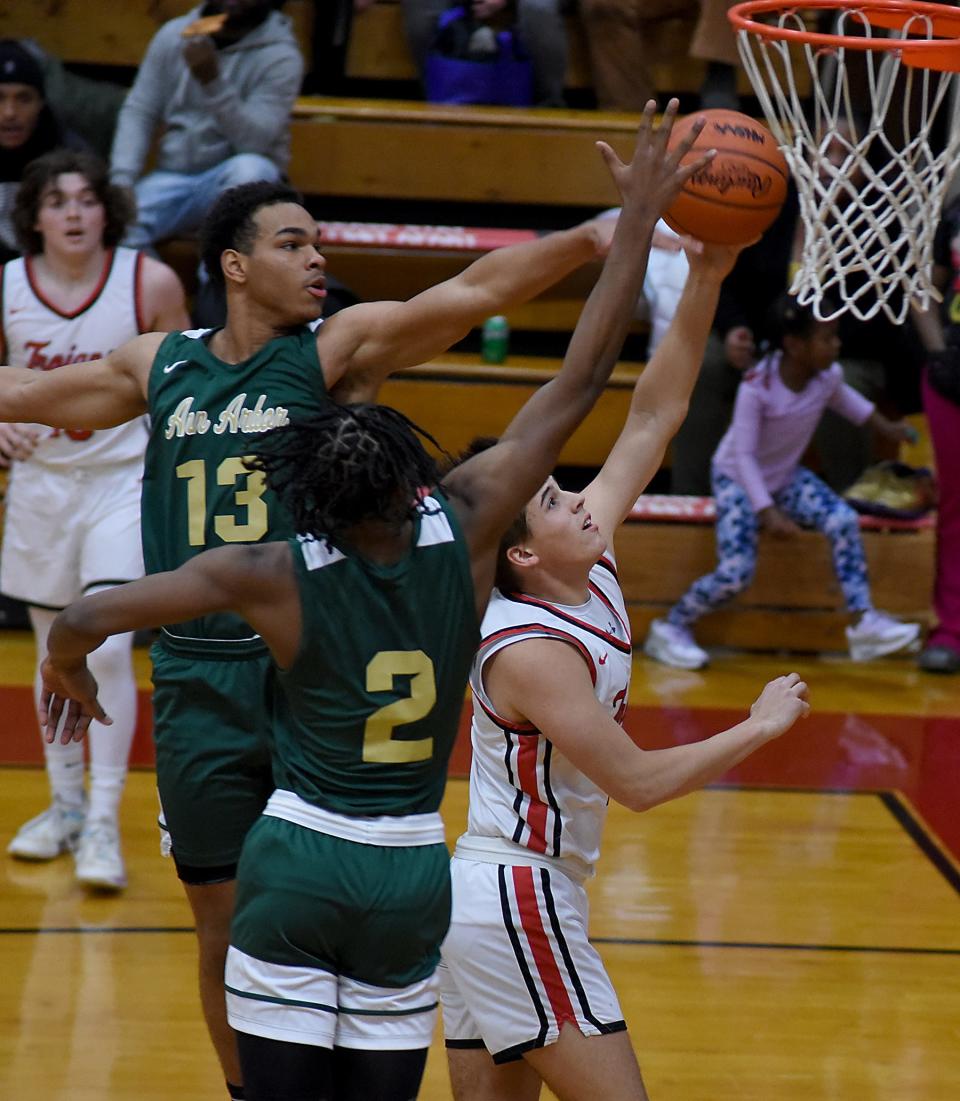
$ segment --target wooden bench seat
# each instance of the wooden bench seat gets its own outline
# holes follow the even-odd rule
[[[451,455],[461,453],[476,436],[498,436],[535,390],[556,375],[562,361],[543,357],[511,356],[504,365],[485,365],[478,356],[464,353],[448,353],[442,357],[388,379],[381,388],[378,400],[399,409],[430,432]],[[607,456],[625,420],[633,387],[642,369],[641,365],[624,363],[617,368],[595,408],[569,440],[559,459],[564,465],[599,466]]]
[[[627,114],[547,109],[514,110],[492,107],[459,107],[412,101],[363,100],[334,97],[301,97],[295,107],[291,124],[291,176],[294,184],[308,195],[407,200],[610,207],[618,204],[617,192],[593,143],[602,138],[628,158],[636,130],[636,117]]]
[[[727,646],[741,649],[813,652],[846,649],[844,628],[849,621],[832,567],[827,539],[819,533],[806,531],[789,540],[778,540],[762,535],[756,576],[750,589],[725,608],[702,619],[696,629],[698,642],[706,646]],[[661,497],[659,515],[647,505],[637,510],[617,538],[619,570],[637,646],[641,643],[653,618],[663,615],[696,578],[716,568],[715,528],[705,518],[702,502],[710,499]],[[873,599],[878,608],[912,621],[930,622],[934,568],[934,520],[930,517],[911,523],[883,521],[862,517],[861,524]],[[666,518],[668,502],[687,517],[672,521]]]

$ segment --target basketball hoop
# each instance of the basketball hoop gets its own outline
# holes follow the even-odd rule
[[[931,281],[934,235],[948,182],[960,162],[960,132],[957,97],[951,94],[960,63],[960,8],[911,0],[804,0],[795,8],[786,0],[748,0],[731,8],[728,15],[737,32],[741,58],[771,128],[791,168],[798,191],[804,238],[800,267],[790,289],[824,321],[848,311],[866,321],[883,311],[896,325],[905,322],[912,299],[924,309],[941,297]],[[810,31],[803,18],[810,12],[833,13],[833,34]],[[938,152],[931,144],[931,130],[942,120],[944,149]],[[853,65],[866,85],[866,96],[850,85]]]

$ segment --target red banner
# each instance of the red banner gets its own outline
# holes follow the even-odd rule
[[[536,239],[538,235],[535,230],[367,223],[361,222],[328,222],[320,221],[323,243],[361,247],[483,252]]]

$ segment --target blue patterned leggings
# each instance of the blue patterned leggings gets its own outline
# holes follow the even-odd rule
[[[736,481],[714,472],[712,482],[717,511],[716,538],[719,562],[715,571],[696,580],[668,614],[668,622],[680,627],[689,627],[700,617],[718,607],[748,588],[753,579],[757,561],[759,520],[743,488]],[[797,523],[823,532],[830,542],[834,567],[848,610],[854,612],[869,610],[872,606],[867,576],[866,562],[856,512],[809,470],[799,467],[792,481],[773,495],[776,506]]]

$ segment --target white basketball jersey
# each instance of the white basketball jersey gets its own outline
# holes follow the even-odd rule
[[[40,288],[30,258],[15,259],[0,268],[0,317],[8,364],[39,370],[51,370],[64,365],[101,358],[145,330],[141,309],[140,278],[143,256],[135,250],[119,247],[108,253],[102,278],[86,302],[69,312],[58,307]],[[98,431],[49,429],[38,425],[44,435],[29,461],[56,466],[97,466],[142,458],[147,440],[147,429],[144,417],[123,425]]]
[[[558,639],[575,648],[588,666],[598,700],[622,723],[630,680],[632,650],[629,623],[614,563],[608,552],[589,573],[589,601],[579,606],[556,605],[525,594],[493,592],[482,626],[482,642],[470,674],[473,693],[472,748],[468,826],[463,848],[476,849],[483,839],[498,839],[497,851],[512,847],[525,863],[539,855],[545,864],[559,860],[577,880],[592,874],[598,856],[608,801],[607,795],[568,761],[534,725],[513,723],[497,715],[482,683],[485,662],[509,645],[531,638]],[[509,853],[501,862],[510,864]]]

